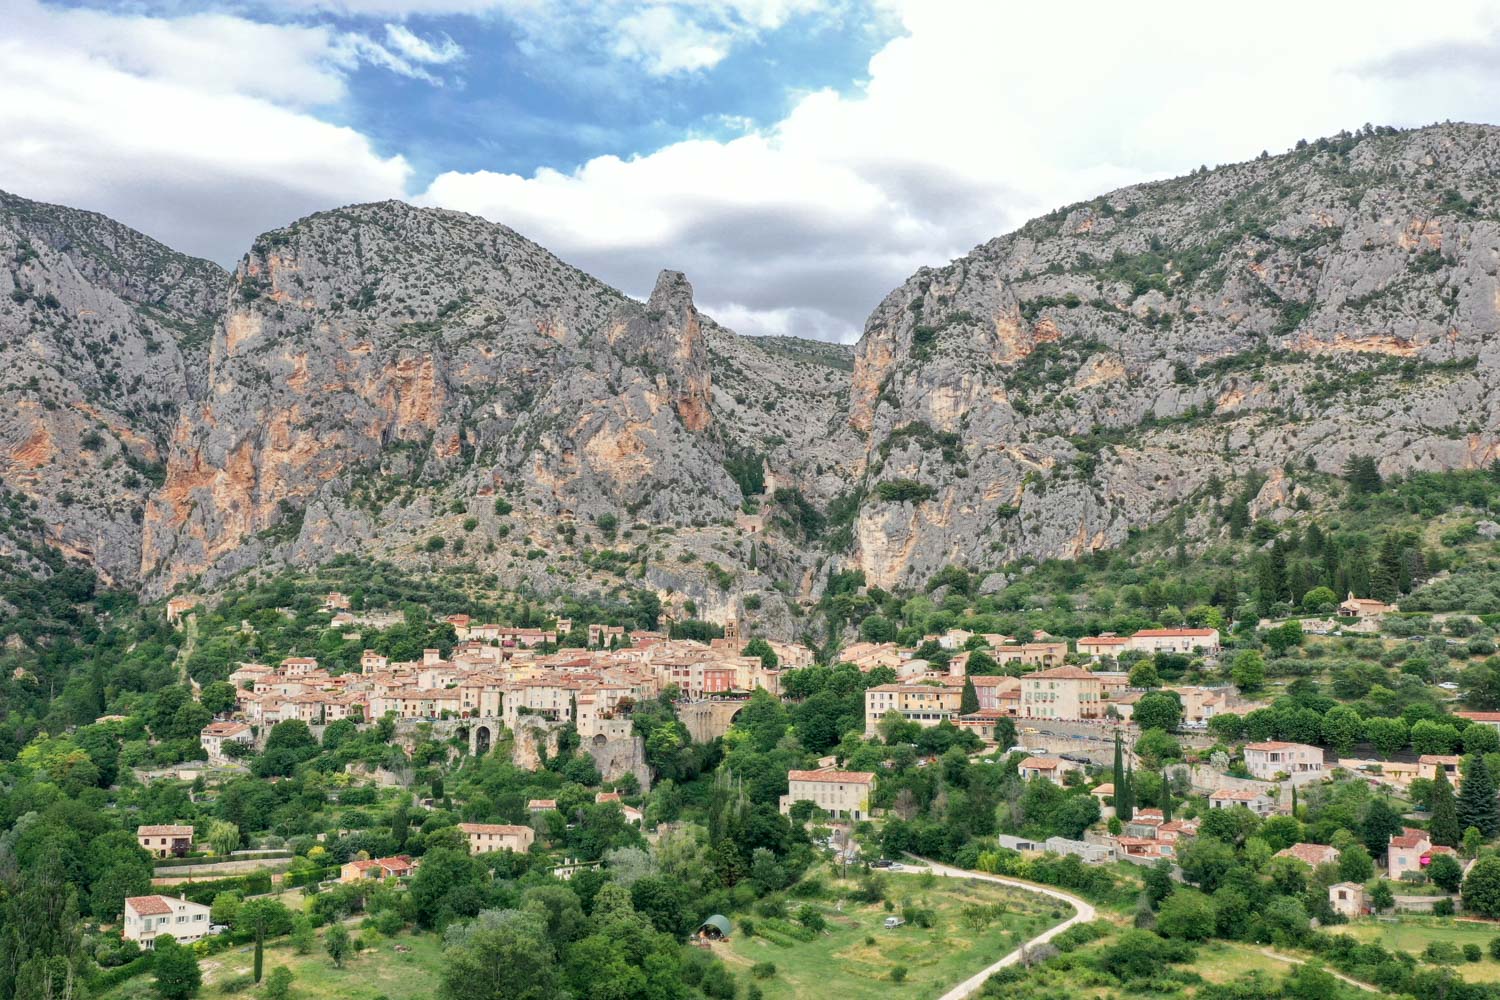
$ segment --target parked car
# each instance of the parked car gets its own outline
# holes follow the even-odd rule
[[[893,863],[888,859],[881,858],[883,859],[877,859],[871,862],[871,866],[875,868],[891,868]]]
[[[894,929],[904,925],[905,920],[898,916],[890,916],[884,919],[884,927],[887,929]]]

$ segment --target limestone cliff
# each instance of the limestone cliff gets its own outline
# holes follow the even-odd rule
[[[1289,153],[1114,192],[1049,214],[944,266],[920,270],[874,309],[857,347],[738,337],[698,312],[683,274],[664,270],[648,303],[634,302],[504,227],[457,213],[384,202],[321,213],[260,237],[230,277],[98,217],[7,198],[0,202],[0,327],[7,366],[0,472],[44,537],[120,581],[157,595],[189,581],[210,587],[245,567],[365,552],[425,570],[462,559],[532,591],[649,586],[676,612],[738,618],[772,633],[797,634],[830,571],[856,567],[881,586],[917,585],[950,561],[987,571],[1023,558],[1073,557],[1121,542],[1132,528],[1160,521],[1212,476],[1313,467],[1337,471],[1352,452],[1375,454],[1386,472],[1486,465],[1500,450],[1500,129],[1450,124],[1402,133],[1377,129],[1308,144]],[[1275,476],[1266,516],[1278,516],[1299,484]]]

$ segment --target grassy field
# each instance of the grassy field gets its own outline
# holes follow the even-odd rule
[[[736,933],[730,942],[715,945],[716,953],[738,973],[757,963],[774,963],[775,975],[756,981],[768,1000],[821,997],[857,1000],[894,997],[935,998],[963,979],[1011,952],[1022,942],[1072,915],[1071,908],[1028,892],[992,883],[946,879],[931,880],[919,875],[891,875],[887,895],[899,912],[905,901],[933,912],[932,926],[926,929],[913,923],[888,931],[882,924],[890,914],[881,904],[866,905],[845,900],[841,909],[832,903],[819,904],[828,922],[827,930],[813,941],[778,944],[763,937]],[[964,906],[1000,904],[1004,909],[986,928],[976,930],[962,919]],[[901,966],[907,970],[904,981],[893,981],[892,970]]]
[[[1488,943],[1500,934],[1500,924],[1486,923],[1441,918],[1412,916],[1399,918],[1395,923],[1364,919],[1332,930],[1348,933],[1362,940],[1379,942],[1388,949],[1405,951],[1419,958],[1428,944],[1434,941],[1448,941],[1460,947],[1470,943],[1480,945],[1483,956],[1479,962],[1462,962],[1452,968],[1466,979],[1478,982],[1500,982],[1500,965],[1489,956]]]
[[[346,960],[343,968],[337,970],[322,947],[321,935],[316,949],[307,955],[298,955],[286,941],[265,949],[264,970],[266,974],[281,964],[286,966],[294,973],[293,998],[339,997],[343,1000],[425,1000],[438,994],[441,942],[437,935],[403,933],[387,940],[371,931],[359,931],[351,924],[351,933],[376,942],[373,946]],[[223,982],[251,974],[254,947],[248,946],[201,959],[203,982],[200,999],[228,995],[219,988]],[[99,1000],[155,1000],[150,973],[135,978],[100,996]],[[232,995],[255,998],[254,989]]]

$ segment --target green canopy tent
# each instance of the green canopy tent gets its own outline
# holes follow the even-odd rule
[[[701,937],[711,939],[729,939],[732,929],[730,921],[724,916],[720,914],[715,914],[708,917],[699,927],[696,933]]]

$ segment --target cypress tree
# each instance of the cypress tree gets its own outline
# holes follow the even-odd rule
[[[263,932],[258,928],[256,933],[253,966],[253,977],[256,984],[261,981],[263,969]]]
[[[1500,800],[1494,779],[1478,753],[1466,757],[1463,772],[1463,786],[1457,798],[1456,810],[1459,823],[1462,828],[1475,827],[1486,840],[1496,837],[1500,832]]]
[[[1297,787],[1292,784],[1291,791],[1291,815],[1295,818],[1297,814],[1298,798]]]
[[[1122,789],[1117,789],[1116,798],[1116,815],[1123,822],[1129,822],[1133,816],[1134,804],[1134,796],[1132,784],[1133,780],[1133,769],[1126,771]]]
[[[1162,791],[1162,797],[1161,806],[1164,822],[1172,822],[1173,814],[1172,800],[1166,767],[1164,765],[1161,771]]]
[[[966,677],[961,697],[960,711],[961,715],[969,715],[979,711],[980,707],[976,689],[972,679]]]
[[[1457,848],[1460,844],[1462,835],[1453,792],[1444,768],[1440,766],[1436,769],[1436,776],[1431,797],[1431,820],[1428,827],[1433,844]]]

